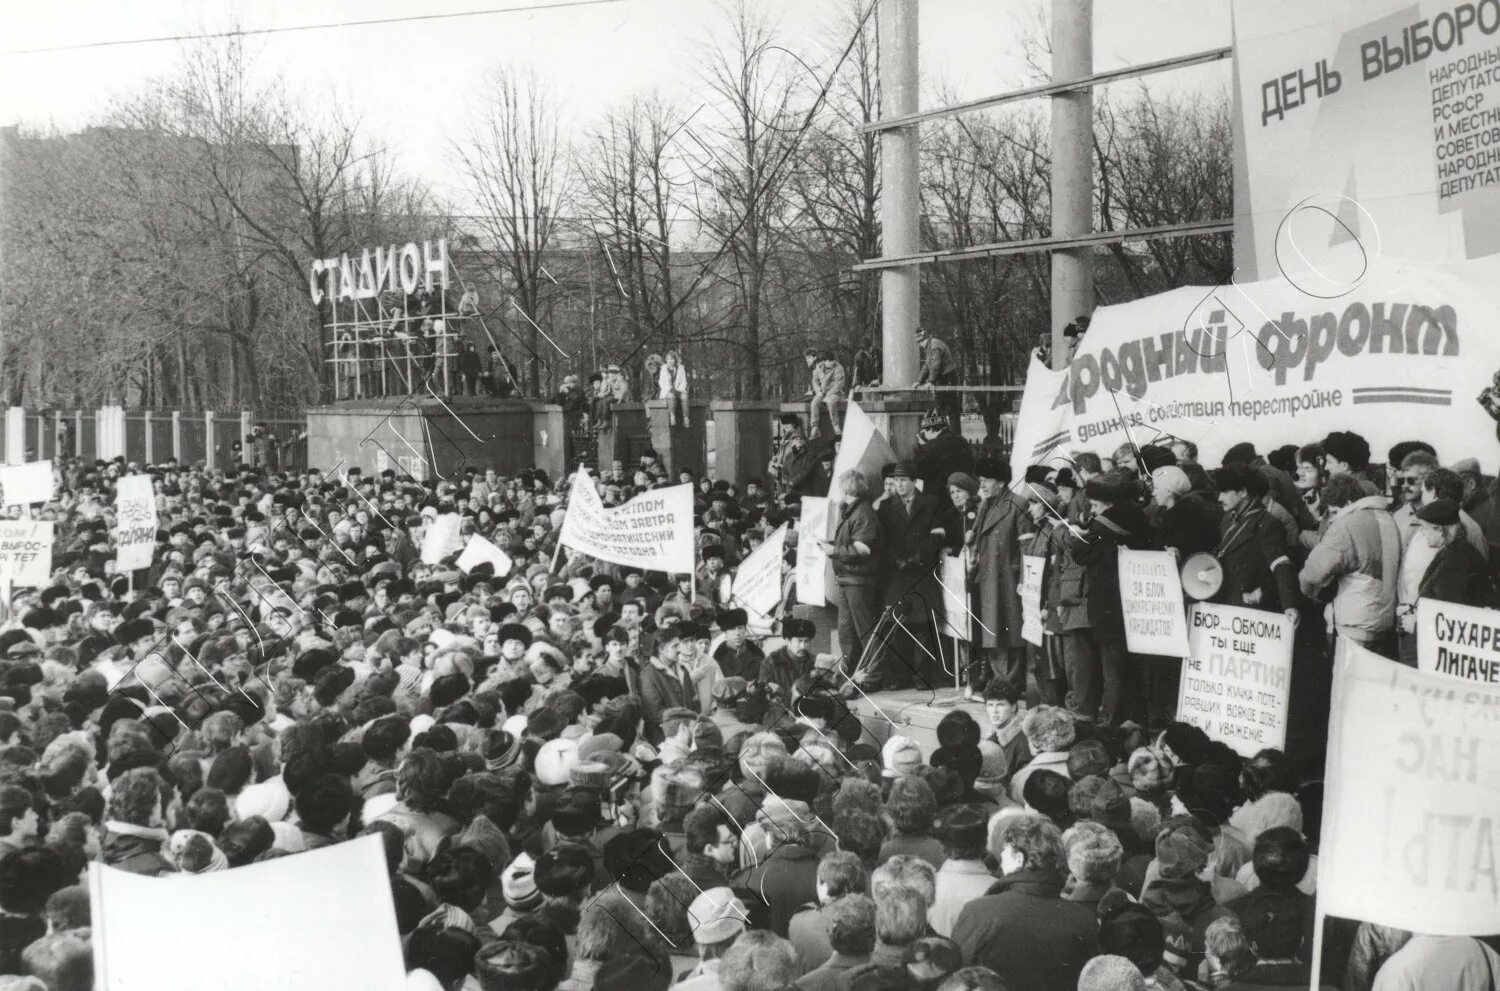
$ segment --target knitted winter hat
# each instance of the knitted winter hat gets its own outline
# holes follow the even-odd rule
[[[529,853],[522,852],[502,871],[502,893],[507,906],[517,912],[529,912],[541,903],[542,895],[536,884],[535,873],[536,863]]]

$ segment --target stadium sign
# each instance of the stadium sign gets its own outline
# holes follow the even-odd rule
[[[408,294],[415,292],[419,284],[432,292],[435,280],[444,291],[449,287],[448,257],[446,239],[409,243],[399,246],[364,248],[356,258],[347,252],[339,256],[314,260],[311,266],[309,286],[312,303],[319,304],[326,298],[339,301],[373,298],[386,291]]]

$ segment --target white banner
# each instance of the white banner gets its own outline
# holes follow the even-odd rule
[[[1422,597],[1418,602],[1415,632],[1418,650],[1418,668],[1422,671],[1441,674],[1490,685],[1500,685],[1500,612]]]
[[[1067,465],[1067,448],[1073,436],[1066,425],[1066,409],[1053,403],[1066,377],[1066,372],[1052,370],[1033,356],[1029,364],[1013,440],[1010,464],[1014,484],[1021,484],[1027,467],[1032,464]]]
[[[1500,363],[1500,336],[1490,332],[1494,285],[1500,284],[1500,256],[1446,265],[1377,261],[1359,287],[1330,299],[1311,297],[1285,278],[1222,290],[1192,286],[1097,310],[1082,345],[1047,404],[1024,404],[1016,436],[1040,438],[1022,458],[1050,463],[1075,450],[1109,455],[1124,442],[1146,445],[1168,434],[1198,443],[1202,464],[1217,465],[1230,445],[1247,440],[1266,453],[1291,439],[1306,442],[1338,429],[1357,431],[1377,453],[1410,436],[1441,438],[1439,455],[1446,465],[1468,456],[1493,465],[1495,424],[1476,399],[1489,388]],[[1044,457],[1036,453],[1060,433],[1062,449]]]
[[[788,524],[783,524],[747,556],[735,571],[732,586],[733,600],[753,617],[770,617],[782,599],[782,568]]]
[[[377,837],[364,836],[313,851],[226,871],[155,878],[92,863],[89,876],[95,987],[103,991],[150,988],[154,991],[260,991],[267,988],[358,988],[364,991],[405,991],[407,980],[382,843]],[[224,966],[224,933],[240,933],[262,949],[248,966]],[[267,911],[266,893],[276,892],[275,911]],[[171,933],[170,951],[162,940]]]
[[[1209,737],[1220,740],[1248,759],[1264,748],[1284,749],[1291,677],[1293,626],[1284,614],[1206,603],[1193,603],[1189,618],[1189,656],[1184,660],[1177,710],[1179,720],[1202,728]]]
[[[1022,639],[1040,647],[1043,643],[1044,628],[1041,613],[1042,584],[1045,570],[1046,558],[1038,555],[1022,555],[1023,568],[1020,599],[1022,607]]]
[[[513,561],[508,555],[489,540],[477,534],[472,534],[457,561],[457,566],[466,574],[475,566],[488,560],[494,567],[494,573],[497,578],[503,578],[508,575],[513,567]]]
[[[1135,653],[1182,657],[1188,654],[1188,639],[1183,597],[1176,562],[1170,553],[1163,551],[1138,551],[1122,548],[1118,551],[1118,575],[1128,651]]]
[[[0,521],[0,582],[12,585],[41,587],[49,584],[54,540],[54,524],[50,522],[22,521]]]
[[[693,572],[696,564],[693,536],[693,487],[687,484],[651,490],[637,495],[622,506],[606,509],[593,482],[585,472],[576,472],[560,536],[561,544],[601,560],[650,570],[686,574]]]
[[[971,638],[970,628],[972,619],[967,576],[967,549],[956,555],[943,557],[938,574],[943,588],[941,625],[938,632],[963,642],[969,642]]]
[[[1500,687],[1456,683],[1451,677],[1411,669],[1340,638],[1341,651],[1335,663],[1324,806],[1317,884],[1320,912],[1431,934],[1482,935],[1500,932],[1500,867],[1497,862],[1500,793]]]
[[[1456,3],[1446,0],[1240,0],[1232,5],[1239,118],[1236,122],[1235,261],[1247,280],[1270,277],[1287,268],[1307,269],[1310,292],[1338,292],[1359,278],[1363,265],[1384,253],[1431,261],[1455,260],[1500,252],[1500,174],[1494,169],[1491,109],[1500,99],[1500,78],[1493,75],[1500,11],[1490,4]],[[1336,257],[1342,247],[1357,248],[1350,256]]]
[[[798,523],[798,535],[795,566],[795,583],[798,604],[822,607],[827,604],[826,585],[828,580],[827,569],[828,558],[818,541],[830,539],[829,526],[829,499],[822,497],[804,496],[801,501],[801,513]]]
[[[0,467],[0,504],[8,506],[48,502],[52,499],[55,491],[52,461],[46,460],[21,465]]]
[[[461,532],[462,516],[456,513],[447,513],[430,520],[424,529],[420,557],[422,564],[437,564],[446,556],[463,547]]]
[[[116,501],[117,527],[117,541],[116,570],[123,573],[151,567],[156,547],[155,535],[158,528],[158,517],[151,477],[144,475],[128,475],[118,479]]]

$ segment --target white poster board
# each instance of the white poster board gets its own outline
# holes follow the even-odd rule
[[[750,553],[734,572],[732,587],[734,601],[749,612],[752,617],[770,617],[780,603],[783,589],[782,570],[788,525],[784,524]]]
[[[1177,719],[1201,727],[1209,737],[1223,742],[1247,759],[1265,748],[1285,749],[1291,678],[1293,626],[1284,614],[1210,603],[1193,603],[1189,618],[1189,655],[1184,661],[1178,699]]]
[[[0,521],[0,584],[39,587],[47,585],[50,581],[54,536],[54,523],[23,520],[19,521]]]
[[[493,565],[495,578],[503,578],[509,574],[513,567],[513,561],[504,551],[487,539],[477,534],[472,534],[457,561],[457,565],[466,575],[474,566],[487,561]]]
[[[829,539],[829,498],[804,496],[801,501],[801,515],[798,522],[798,535],[795,570],[797,600],[799,604],[819,607],[827,605],[827,555],[818,542]]]
[[[47,460],[12,466],[0,466],[0,504],[10,506],[49,502],[55,493],[52,461]]]
[[[1500,932],[1500,869],[1496,828],[1500,817],[1500,688],[1409,668],[1343,639],[1335,664],[1317,887],[1320,912],[1418,932],[1476,936]]]
[[[693,521],[693,487],[688,484],[650,490],[637,495],[620,507],[605,508],[594,483],[586,472],[578,471],[575,476],[559,538],[562,545],[603,561],[650,570],[686,574],[692,573],[696,566]]]
[[[316,850],[220,872],[151,878],[92,862],[89,874],[95,985],[101,991],[264,991],[271,988],[357,988],[363,991],[405,991],[407,981],[383,845],[378,837],[365,836]],[[240,965],[225,966],[225,933],[253,955]]]
[[[445,557],[464,546],[460,531],[463,518],[455,512],[441,515],[430,521],[424,530],[420,558],[422,563],[431,565],[437,564]]]
[[[1022,555],[1023,567],[1021,589],[1022,623],[1022,638],[1027,642],[1038,646],[1042,646],[1044,629],[1041,613],[1042,584],[1045,571],[1046,558],[1038,555]]]
[[[117,533],[116,569],[123,573],[150,567],[155,554],[158,517],[151,477],[144,475],[128,475],[118,479],[116,495]]]
[[[1118,551],[1118,570],[1122,609],[1128,650],[1135,653],[1182,657],[1188,654],[1188,635],[1179,573],[1175,559],[1167,551],[1138,551],[1122,548]]]
[[[1500,611],[1423,598],[1418,601],[1415,634],[1417,638],[1419,670],[1441,674],[1483,684],[1500,685]]]
[[[972,613],[970,608],[967,569],[968,551],[964,550],[960,554],[943,557],[938,574],[943,590],[942,600],[943,612],[939,629],[941,633],[962,642],[969,642],[971,638],[970,626]]]

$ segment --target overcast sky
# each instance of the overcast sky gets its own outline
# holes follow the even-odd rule
[[[577,133],[607,106],[653,88],[687,103],[700,88],[693,59],[717,33],[723,15],[714,0],[620,0],[601,5],[259,35],[248,40],[260,71],[281,74],[291,95],[310,104],[338,102],[360,114],[370,135],[394,151],[402,170],[425,174],[439,190],[452,190],[451,139],[463,132],[474,103],[468,94],[491,66],[504,61],[531,62],[552,80],[564,104],[564,127]],[[26,50],[242,28],[277,28],[526,5],[527,0],[86,0],[10,1],[0,47],[0,124],[46,124],[75,131],[91,121],[111,97],[171,70],[181,51],[177,43],[150,43],[17,54]],[[941,85],[966,100],[1029,84],[1021,43],[1051,4],[1035,0],[921,0],[920,26],[924,107]],[[1095,67],[1102,70],[1230,44],[1229,0],[1105,0],[1095,5]],[[840,50],[847,38],[831,41],[844,0],[752,0],[777,26],[788,49]],[[1152,77],[1153,89],[1217,88],[1229,81],[1228,62]]]

